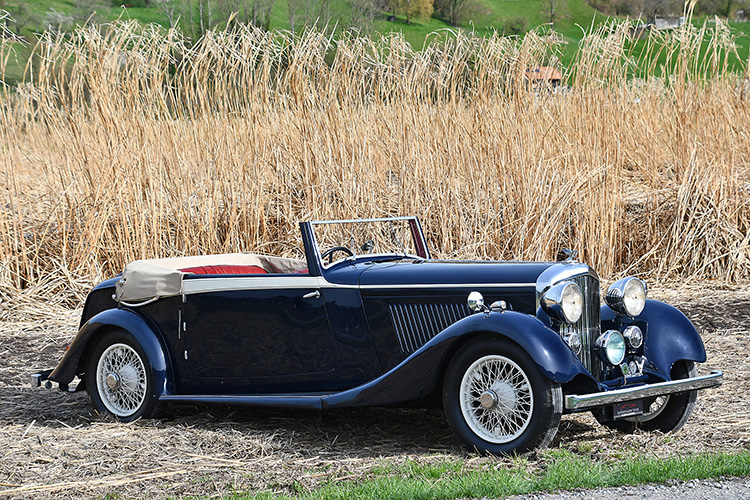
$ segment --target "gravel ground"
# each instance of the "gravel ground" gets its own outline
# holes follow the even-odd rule
[[[239,490],[289,492],[326,482],[370,477],[371,470],[387,463],[434,462],[464,458],[467,468],[499,468],[517,466],[511,459],[469,456],[459,446],[440,411],[407,409],[356,409],[325,412],[259,409],[218,406],[175,406],[162,419],[122,424],[94,412],[85,394],[68,394],[29,388],[28,375],[35,370],[54,366],[75,333],[80,312],[38,302],[3,301],[0,310],[0,498],[54,498],[63,493],[72,498],[112,495],[150,498],[223,495]],[[629,453],[666,456],[714,451],[734,451],[750,447],[750,411],[740,395],[750,393],[750,299],[750,287],[714,288],[702,285],[689,289],[655,289],[649,293],[679,306],[696,324],[706,344],[709,359],[698,371],[725,370],[725,385],[700,394],[694,415],[682,431],[675,435],[638,432],[627,436],[603,428],[589,415],[565,416],[553,446],[607,463]],[[716,498],[725,490],[714,484],[733,488],[732,499],[748,494],[745,481],[709,482],[679,484],[673,495],[691,498],[698,484]],[[633,495],[646,497],[674,490],[658,485],[632,489]],[[544,466],[545,455],[533,455],[526,458],[530,471]],[[535,496],[526,498],[587,498],[592,492],[573,492],[565,496]],[[615,488],[602,493],[630,499],[631,488]]]
[[[648,485],[599,489],[595,490],[581,490],[551,494],[536,494],[510,497],[509,500],[626,500],[633,499],[666,500],[682,499],[697,500],[750,500],[750,481],[746,477],[736,479],[718,480],[699,480],[658,485]]]

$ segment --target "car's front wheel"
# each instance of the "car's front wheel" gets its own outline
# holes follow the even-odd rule
[[[155,416],[157,408],[157,399],[154,393],[149,363],[141,347],[131,334],[123,330],[114,330],[106,333],[94,346],[87,361],[86,372],[86,385],[93,407],[100,412],[111,413],[124,423],[141,417],[148,418]]]
[[[664,433],[676,432],[686,423],[693,411],[697,397],[697,390],[652,398],[645,401],[643,414],[639,416],[626,418],[619,420],[603,421],[600,415],[596,415],[600,422],[607,427],[626,433],[632,433],[638,428],[647,431],[657,430]],[[697,372],[694,361],[676,363],[672,369],[671,375],[673,380],[696,377]]]
[[[483,453],[504,454],[529,451],[546,447],[553,439],[559,426],[562,409],[562,390],[558,384],[546,378],[525,351],[515,344],[496,338],[471,343],[460,350],[452,360],[446,373],[443,389],[443,400],[446,417],[453,431],[469,450]]]

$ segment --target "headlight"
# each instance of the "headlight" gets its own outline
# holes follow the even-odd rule
[[[620,332],[613,330],[608,330],[597,339],[596,345],[599,350],[600,356],[606,361],[614,365],[619,365],[623,360],[625,355],[626,349],[625,339]]]
[[[540,300],[542,307],[547,314],[561,321],[568,323],[575,323],[581,317],[583,309],[583,299],[581,291],[578,285],[572,282],[564,282],[553,286],[543,294]]]
[[[639,279],[631,277],[617,281],[610,286],[605,297],[606,302],[612,310],[620,314],[632,317],[638,316],[642,311],[645,305],[647,291],[645,283]]]

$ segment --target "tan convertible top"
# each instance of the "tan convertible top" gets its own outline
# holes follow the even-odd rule
[[[142,260],[134,261],[126,265],[120,280],[116,283],[116,301],[129,303],[150,301],[163,297],[181,295],[183,277],[188,274],[179,270],[193,267],[206,266],[234,265],[241,266],[257,266],[272,274],[284,274],[304,270],[307,266],[306,261],[255,254],[231,253],[227,254]]]

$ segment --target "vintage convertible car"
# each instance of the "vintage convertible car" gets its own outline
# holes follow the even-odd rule
[[[32,384],[57,382],[62,390],[88,390],[93,407],[125,421],[155,416],[165,403],[179,401],[322,409],[361,406],[442,403],[448,422],[458,438],[472,451],[508,453],[545,447],[553,439],[563,413],[591,411],[602,424],[628,433],[638,427],[666,432],[680,429],[692,412],[698,390],[721,385],[721,371],[697,377],[695,364],[706,361],[705,349],[695,328],[681,312],[662,302],[647,300],[645,283],[636,278],[621,279],[608,288],[601,306],[598,275],[587,265],[576,262],[570,252],[559,262],[440,261],[431,259],[420,223],[415,217],[300,223],[305,261],[261,255],[237,254],[136,261],[127,265],[122,274],[95,287],[86,300],[78,334],[56,368],[32,375]]]

